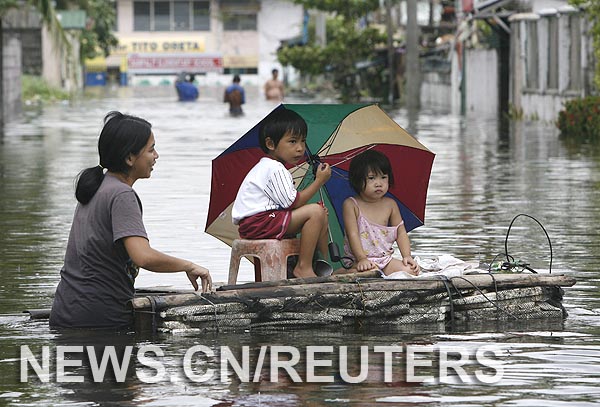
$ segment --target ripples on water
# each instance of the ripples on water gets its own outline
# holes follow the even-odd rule
[[[153,123],[160,157],[150,180],[139,181],[135,186],[143,201],[145,221],[153,247],[210,267],[216,281],[225,281],[230,250],[223,243],[203,233],[209,198],[211,160],[254,125],[275,106],[261,100],[256,89],[249,89],[245,118],[229,119],[226,106],[219,104],[222,89],[203,89],[198,103],[178,104],[171,88],[92,90],[86,97],[71,104],[61,104],[24,112],[23,119],[9,124],[0,143],[0,333],[0,405],[48,405],[52,404],[177,406],[386,405],[465,405],[536,406],[593,405],[600,397],[600,372],[598,276],[600,191],[599,153],[563,144],[552,125],[540,123],[516,123],[504,130],[495,119],[456,116],[442,111],[425,111],[410,116],[402,109],[389,113],[401,126],[412,129],[418,139],[436,153],[427,202],[426,225],[410,233],[414,254],[424,256],[448,253],[467,260],[489,261],[503,250],[508,225],[516,214],[525,213],[541,221],[553,241],[552,273],[569,273],[578,278],[578,285],[566,290],[564,302],[571,315],[564,323],[539,322],[461,327],[452,331],[442,326],[371,330],[263,332],[198,336],[158,335],[150,338],[127,335],[103,337],[87,333],[72,336],[50,332],[46,321],[29,321],[18,314],[25,309],[49,307],[59,274],[74,207],[73,178],[83,168],[97,164],[96,143],[103,115],[114,109],[142,116]],[[473,350],[483,344],[496,343],[504,355],[504,378],[497,384],[463,383],[406,383],[399,371],[391,384],[381,382],[381,362],[371,361],[369,378],[361,385],[348,385],[338,379],[333,383],[241,383],[231,377],[224,383],[218,380],[198,385],[181,378],[181,357],[191,346],[200,344],[215,348],[226,345],[238,350],[245,345],[256,351],[262,345],[328,346],[401,346],[408,343],[458,346]],[[25,344],[38,351],[42,345],[99,343],[156,344],[165,350],[165,364],[173,381],[146,385],[131,375],[125,384],[105,383],[19,383],[18,345]],[[544,272],[549,268],[549,249],[542,229],[527,218],[519,218],[511,230],[508,246],[510,253]],[[186,277],[141,273],[137,286],[172,285],[179,288],[188,288]],[[241,277],[251,278],[251,268],[246,264]],[[395,358],[401,366],[404,355]],[[323,368],[324,375],[336,369]]]

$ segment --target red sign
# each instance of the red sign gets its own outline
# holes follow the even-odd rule
[[[466,13],[468,12],[472,12],[473,10],[473,5],[474,1],[472,0],[462,0],[462,11]]]
[[[155,73],[176,74],[181,72],[200,73],[212,72],[223,73],[223,59],[221,55],[215,54],[191,53],[138,53],[127,55],[128,73],[138,74],[147,73]]]

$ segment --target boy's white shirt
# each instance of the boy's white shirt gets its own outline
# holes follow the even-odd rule
[[[244,179],[238,191],[232,210],[232,215],[233,223],[237,225],[244,218],[266,211],[285,209],[291,207],[296,199],[298,193],[295,187],[292,175],[284,165],[278,161],[268,157],[263,157],[249,172]]]

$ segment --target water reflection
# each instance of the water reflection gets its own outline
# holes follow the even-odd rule
[[[211,160],[276,106],[262,100],[258,87],[247,89],[249,101],[243,118],[229,118],[226,105],[218,104],[223,89],[202,89],[198,103],[178,104],[173,88],[90,89],[86,96],[70,104],[62,104],[26,111],[22,120],[8,124],[0,141],[0,378],[0,405],[50,405],[56,400],[74,404],[163,405],[374,405],[459,404],[468,405],[549,405],[548,394],[558,403],[591,404],[598,396],[600,326],[597,270],[600,251],[600,193],[599,150],[573,145],[559,138],[554,125],[541,123],[510,123],[482,117],[459,117],[437,109],[410,113],[399,108],[389,114],[436,154],[427,198],[426,225],[410,233],[415,255],[425,256],[446,253],[468,260],[490,261],[496,254],[503,252],[508,225],[515,215],[525,212],[542,222],[553,242],[552,273],[569,273],[578,277],[578,285],[565,291],[565,304],[571,316],[563,323],[536,322],[512,324],[410,327],[374,330],[246,332],[209,335],[159,335],[148,337],[87,334],[80,338],[49,331],[46,321],[30,321],[19,313],[24,309],[49,307],[59,274],[75,204],[73,182],[80,169],[97,164],[96,141],[105,112],[115,109],[145,117],[153,122],[160,158],[151,179],[135,183],[144,205],[145,223],[154,247],[210,267],[216,281],[225,281],[229,256],[228,246],[203,233],[208,206]],[[332,383],[296,384],[287,379],[275,384],[263,378],[257,382],[242,382],[232,375],[200,384],[182,378],[181,359],[190,346],[205,345],[218,352],[221,346],[228,346],[238,353],[247,345],[256,354],[262,345],[329,346],[401,346],[408,343],[457,345],[471,350],[485,343],[497,343],[506,356],[506,379],[495,385],[426,382],[408,384],[401,369],[391,384],[379,381],[381,362],[373,362],[373,375],[360,386],[342,382],[332,366],[320,370],[335,377]],[[159,345],[165,352],[164,364],[174,380],[153,384],[140,382],[134,371],[142,366],[133,364],[126,383],[93,383],[85,366],[71,369],[87,376],[85,384],[27,383],[19,383],[20,345],[25,344],[37,352],[43,345],[114,344]],[[509,253],[541,271],[548,270],[550,255],[544,232],[533,222],[519,218],[511,231],[508,242]],[[142,273],[136,284],[140,287],[164,285],[188,288],[186,276],[166,279],[158,274]],[[240,277],[250,279],[253,271],[246,263]],[[354,375],[361,372],[355,355],[350,366]],[[397,355],[398,366],[404,365],[404,355]]]

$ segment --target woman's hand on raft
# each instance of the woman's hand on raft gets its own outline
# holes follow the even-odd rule
[[[210,274],[209,270],[201,266],[191,263],[190,268],[185,271],[196,292],[200,288],[197,281],[200,277],[202,286],[202,292],[211,292],[213,287],[212,284],[212,278]]]

